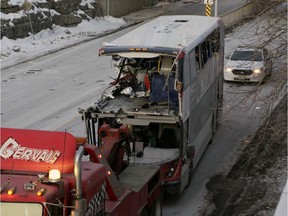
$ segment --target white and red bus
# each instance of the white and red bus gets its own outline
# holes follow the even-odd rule
[[[199,161],[205,149],[215,133],[219,117],[221,113],[223,88],[224,32],[221,20],[215,17],[176,15],[178,16],[161,16],[141,26],[119,38],[109,43],[104,43],[104,47],[99,50],[99,56],[111,56],[118,73],[114,80],[105,91],[100,99],[92,106],[82,112],[86,125],[89,143],[100,146],[106,146],[102,138],[107,135],[100,132],[102,127],[119,128],[123,125],[128,125],[130,134],[126,142],[120,144],[125,150],[124,158],[129,163],[147,165],[156,164],[162,166],[162,173],[165,177],[165,189],[171,193],[180,193],[188,186],[191,179],[193,170]]]

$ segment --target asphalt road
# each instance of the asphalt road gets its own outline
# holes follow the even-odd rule
[[[1,70],[1,78],[2,82],[1,95],[1,120],[2,126],[9,127],[32,128],[59,130],[64,128],[78,134],[77,129],[69,125],[78,125],[79,116],[75,112],[75,108],[82,107],[86,107],[99,98],[100,91],[112,80],[107,77],[114,77],[111,60],[102,56],[101,60],[97,55],[98,49],[102,46],[103,42],[108,42],[139,26],[137,25],[98,39],[69,48],[50,55],[44,56],[34,60],[5,69]],[[203,13],[204,4],[199,3],[187,4],[183,7],[170,8],[167,14],[184,14],[188,11],[192,14]],[[230,0],[224,0],[219,3],[219,11],[229,11],[234,4],[237,8],[242,1]]]

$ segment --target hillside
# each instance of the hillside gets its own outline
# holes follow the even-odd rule
[[[212,177],[206,186],[209,192],[208,198],[211,202],[210,206],[203,211],[203,215],[212,216],[238,216],[242,215],[249,216],[273,216],[281,194],[285,185],[287,177],[287,97],[284,97],[277,107],[251,140],[247,143],[241,143],[246,147],[227,175],[223,174],[219,174]]]

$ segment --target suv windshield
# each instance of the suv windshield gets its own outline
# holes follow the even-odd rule
[[[262,55],[260,51],[235,51],[231,57],[231,60],[237,61],[235,60],[250,61],[263,61]]]

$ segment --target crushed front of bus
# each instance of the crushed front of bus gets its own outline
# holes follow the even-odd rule
[[[215,130],[218,117],[218,101],[222,98],[223,80],[223,45],[221,19],[199,16],[163,16],[146,23],[142,26],[110,42],[104,43],[103,47],[99,49],[99,56],[110,56],[113,61],[117,74],[103,93],[101,98],[93,105],[85,109],[79,109],[86,126],[88,142],[98,146],[102,149],[108,149],[112,153],[114,148],[121,148],[126,153],[121,156],[109,155],[108,161],[112,168],[118,172],[126,167],[117,167],[117,160],[124,160],[128,163],[135,163],[145,165],[156,164],[162,166],[162,174],[165,180],[165,186],[178,188],[180,193],[189,185],[194,168],[197,164]],[[129,136],[121,138],[121,143],[108,144],[107,140],[114,141],[113,137],[107,138],[105,131],[121,129],[122,125],[129,128]]]
[[[184,148],[182,144],[183,135],[181,119],[182,84],[179,78],[179,62],[181,62],[180,50],[172,49],[161,50],[160,48],[154,50],[150,48],[148,53],[144,48],[132,53],[128,48],[109,47],[99,51],[101,55],[107,55],[112,56],[117,74],[117,75],[104,92],[99,100],[93,105],[85,110],[81,108],[80,112],[85,123],[87,131],[88,143],[97,145],[101,148],[106,148],[107,144],[101,138],[102,135],[107,135],[103,132],[107,127],[118,129],[123,125],[127,125],[129,129],[129,135],[125,143],[120,144],[125,150],[124,160],[131,164],[152,165],[160,165],[162,168],[162,173],[165,180],[170,182],[181,181],[182,175],[181,162]],[[115,162],[111,157],[108,161],[112,167]]]

